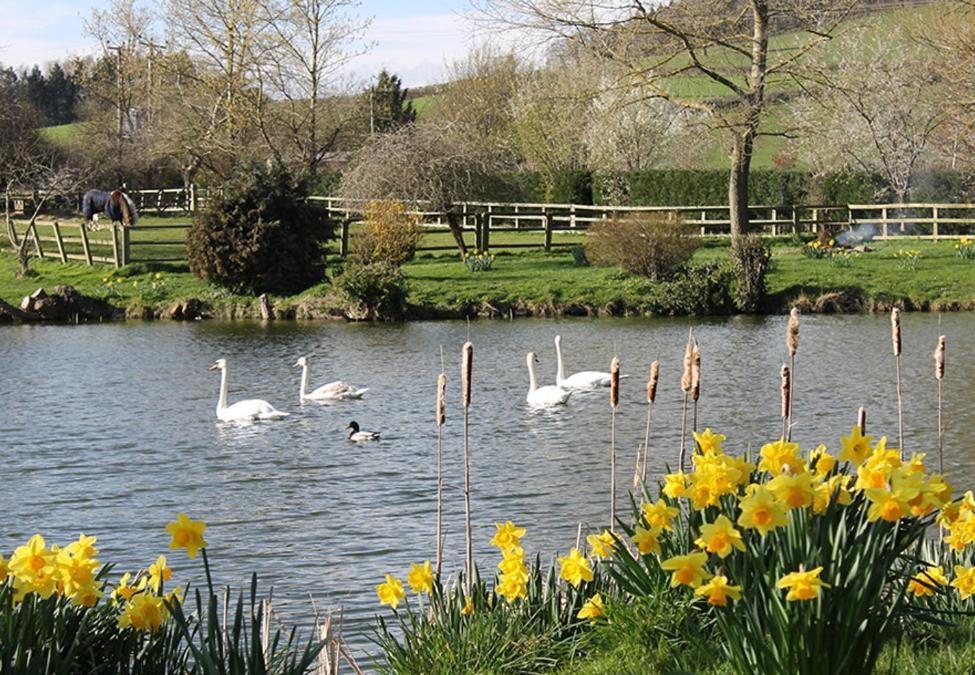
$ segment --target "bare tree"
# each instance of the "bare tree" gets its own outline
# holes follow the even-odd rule
[[[939,8],[938,19],[920,31],[921,38],[937,52],[936,68],[940,71],[943,88],[941,94],[945,110],[945,119],[935,138],[936,144],[951,168],[975,171],[975,0],[959,0],[943,3]]]
[[[823,169],[847,168],[882,175],[898,202],[905,202],[917,172],[932,155],[932,140],[946,118],[938,72],[933,66],[930,52],[911,41],[910,30],[902,25],[878,35],[864,35],[862,31],[853,31],[842,36],[838,51],[844,58],[838,63],[822,63],[818,85],[808,90],[810,95],[793,107],[793,114],[808,131],[794,142],[805,160]]]
[[[463,237],[461,215],[456,207],[459,202],[493,194],[505,170],[513,168],[509,158],[500,153],[490,152],[447,123],[428,123],[419,125],[408,125],[388,134],[375,134],[356,154],[349,169],[344,173],[340,193],[343,198],[361,202],[372,200],[399,200],[410,204],[444,212],[462,258],[467,250]]]
[[[620,74],[612,86],[624,90],[637,86],[649,95],[706,114],[710,124],[726,134],[730,158],[729,202],[732,235],[737,236],[748,229],[747,195],[750,164],[757,137],[785,132],[761,126],[769,103],[768,88],[801,78],[804,57],[831,37],[855,0],[744,0],[687,0],[651,4],[638,0],[476,0],[482,15],[495,23],[573,45],[575,50],[587,52],[616,65]],[[770,33],[778,27],[796,32],[773,50],[769,47]],[[706,92],[701,97],[684,94],[689,77],[701,83]]]

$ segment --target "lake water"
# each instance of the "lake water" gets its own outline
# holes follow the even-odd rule
[[[203,322],[11,327],[0,330],[0,514],[0,550],[6,554],[36,531],[62,544],[82,531],[98,536],[102,560],[118,561],[120,571],[145,566],[166,549],[169,538],[163,527],[179,510],[205,521],[216,582],[244,586],[253,570],[275,588],[276,608],[287,618],[306,626],[313,616],[309,595],[320,608],[344,606],[347,636],[360,655],[368,649],[369,624],[379,609],[373,588],[387,571],[403,577],[410,563],[434,558],[436,436],[434,406],[441,345],[445,348],[449,388],[445,433],[447,572],[461,569],[463,554],[463,511],[458,356],[469,329],[464,322],[389,324]],[[469,325],[475,354],[471,439],[475,544],[482,569],[493,569],[497,554],[487,545],[496,520],[512,519],[528,528],[525,550],[547,559],[573,545],[578,523],[600,528],[608,522],[609,412],[607,390],[574,398],[557,412],[533,413],[526,406],[526,351],[538,351],[541,383],[554,383],[554,335],[562,333],[568,371],[606,368],[617,353],[625,374],[618,420],[619,484],[628,486],[645,419],[644,389],[648,363],[658,357],[662,364],[651,455],[654,476],[676,461],[680,404],[680,361],[689,326],[694,328],[703,352],[700,424],[722,431],[734,451],[756,448],[779,433],[779,368],[785,357],[785,317],[723,319],[553,320],[482,321]],[[794,438],[807,447],[825,441],[834,451],[855,421],[857,406],[867,406],[869,431],[896,437],[896,404],[888,316],[804,316],[796,378]],[[910,314],[903,316],[907,449],[936,455],[936,392],[931,355],[939,334],[948,335],[946,467],[957,489],[975,488],[975,314]],[[230,401],[257,396],[293,414],[284,421],[244,427],[218,424],[214,415],[220,377],[206,368],[221,356],[230,363]],[[298,404],[297,356],[312,354],[312,385],[340,378],[371,389],[363,400],[326,406]],[[202,563],[171,553],[177,583],[202,582]],[[343,429],[352,419],[384,436],[380,444],[352,444]]]

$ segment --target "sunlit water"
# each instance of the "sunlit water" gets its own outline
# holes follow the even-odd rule
[[[369,626],[379,610],[373,588],[387,571],[403,576],[411,562],[434,558],[436,436],[433,406],[443,344],[449,381],[445,434],[447,571],[459,570],[464,556],[459,351],[469,328],[461,322],[378,325],[204,322],[3,328],[0,332],[0,514],[0,551],[7,553],[36,531],[63,543],[81,531],[98,535],[103,560],[118,561],[120,571],[146,565],[169,545],[164,526],[180,510],[205,521],[216,582],[244,586],[252,570],[274,588],[278,612],[305,627],[313,616],[310,596],[320,608],[345,607],[347,636],[361,657],[369,650]],[[512,519],[528,527],[525,549],[546,559],[574,544],[577,525],[603,527],[609,518],[609,411],[607,391],[574,396],[564,409],[540,414],[526,410],[526,351],[538,351],[542,384],[554,382],[554,335],[561,332],[569,371],[606,368],[616,352],[629,379],[624,380],[618,422],[619,484],[629,485],[645,419],[644,386],[648,363],[658,357],[662,365],[650,464],[655,476],[676,459],[680,403],[680,358],[691,325],[704,351],[700,423],[725,433],[733,450],[755,449],[779,433],[779,368],[785,357],[785,317],[719,319],[483,321],[471,324],[475,366],[471,432],[475,544],[482,569],[494,567],[496,555],[487,542],[497,520]],[[835,449],[854,421],[858,405],[867,406],[869,431],[896,437],[896,408],[889,321],[886,316],[803,317],[795,396],[795,439],[807,446],[823,441]],[[948,335],[948,378],[946,382],[946,467],[957,488],[975,487],[975,361],[975,314],[903,316],[907,448],[936,455],[936,393],[931,356],[939,333]],[[214,412],[220,377],[206,368],[218,356],[230,362],[231,400],[258,396],[293,414],[284,421],[244,427],[217,424]],[[327,406],[297,404],[300,371],[292,366],[302,354],[312,354],[312,384],[341,378],[371,389],[363,400]],[[179,582],[202,582],[201,564],[176,551],[170,555]],[[352,419],[384,436],[381,443],[353,445],[342,430]]]

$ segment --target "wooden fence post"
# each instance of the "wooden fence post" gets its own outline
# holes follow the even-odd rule
[[[482,226],[481,228],[482,234],[481,251],[488,252],[490,245],[490,219],[482,217]]]
[[[92,267],[93,263],[89,243],[86,224],[82,222],[79,227],[83,250],[87,265]]]
[[[932,218],[933,216],[932,230],[933,240],[938,242],[940,233],[939,230],[939,210],[938,206],[932,206]]]
[[[63,264],[67,263],[63,241],[61,234],[60,225],[56,219],[52,224],[53,229],[60,259]]]
[[[128,265],[130,260],[131,246],[130,231],[129,227],[123,225],[121,226],[122,244],[121,248],[122,258],[121,262],[122,266]]]
[[[195,212],[197,207],[196,194],[195,184],[191,183],[189,187],[188,206],[191,213]]]
[[[544,243],[544,250],[550,253],[552,245],[553,215],[547,208],[544,212],[545,218]]]
[[[25,235],[25,237],[32,232],[33,234],[34,245],[37,256],[42,259],[44,258],[43,248],[42,247],[36,225],[36,221],[32,220]]]
[[[350,223],[348,218],[344,218],[341,222],[341,232],[340,255],[342,257],[347,257],[349,250],[349,237]]]
[[[121,268],[121,258],[118,231],[118,225],[113,223],[111,226],[112,241],[114,262],[115,268]]]
[[[792,225],[792,231],[793,235],[797,235],[799,231],[800,226],[799,207],[795,205],[792,205],[792,211],[791,215]]]
[[[881,211],[882,217],[882,236],[884,240],[888,239],[889,232],[888,225],[888,211],[886,207],[883,207]]]

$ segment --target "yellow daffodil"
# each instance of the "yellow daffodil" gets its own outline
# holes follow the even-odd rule
[[[55,561],[55,554],[48,549],[44,539],[40,534],[36,534],[28,540],[27,544],[16,548],[9,562],[9,568],[16,575],[26,577],[53,572]]]
[[[560,578],[568,582],[573,586],[578,587],[582,581],[593,581],[593,573],[589,561],[583,556],[579,552],[576,548],[572,548],[569,555],[559,559],[560,567]]]
[[[464,602],[461,613],[466,616],[473,614],[474,610],[474,604],[472,596],[466,596]]]
[[[642,505],[642,516],[647,525],[651,528],[658,528],[666,530],[673,530],[673,520],[679,513],[679,509],[668,505],[663,499],[659,499],[655,502],[647,502]]]
[[[603,605],[603,601],[600,594],[597,593],[587,600],[575,617],[579,619],[589,619],[592,623],[597,617],[604,615]]]
[[[706,580],[714,576],[704,568],[709,556],[703,552],[694,552],[683,556],[675,556],[661,562],[661,569],[672,572],[670,583],[671,588],[681,585],[697,588]]]
[[[854,426],[851,431],[850,435],[846,437],[841,437],[841,444],[842,448],[838,457],[839,461],[848,461],[855,466],[862,464],[872,452],[870,444],[874,436],[870,435],[864,436],[858,426]]]
[[[962,600],[966,599],[975,593],[975,567],[965,567],[957,564],[954,568],[954,578],[951,582],[951,586],[958,590],[959,596]]]
[[[630,537],[632,542],[637,545],[639,552],[643,555],[647,555],[653,553],[659,554],[661,551],[659,540],[659,536],[662,531],[660,528],[653,528],[647,529],[640,525],[636,525],[634,536]]]
[[[804,473],[795,475],[782,474],[777,476],[767,483],[768,488],[788,509],[809,507],[812,503],[815,491],[816,481],[811,474]]]
[[[948,585],[948,581],[941,566],[930,566],[924,568],[909,581],[907,591],[918,597],[934,596],[936,588]]]
[[[788,522],[785,505],[766,487],[762,485],[753,484],[747,487],[746,495],[741,501],[740,506],[741,512],[737,521],[738,525],[746,529],[757,529],[763,536],[776,528],[786,526]]]
[[[8,567],[6,560],[2,554],[0,554],[0,584],[3,584],[6,580],[9,574]]]
[[[526,532],[525,528],[519,527],[510,520],[503,524],[496,523],[496,531],[489,543],[503,550],[507,548],[520,545],[520,541]]]
[[[761,458],[758,467],[761,471],[765,471],[774,476],[785,472],[793,474],[800,474],[807,471],[805,463],[799,455],[799,444],[788,442],[783,439],[779,439],[775,442],[763,445],[760,452]]]
[[[430,593],[433,587],[434,577],[430,561],[426,561],[422,564],[414,563],[411,567],[407,575],[407,581],[414,593]]]
[[[185,548],[189,558],[194,559],[197,555],[199,549],[206,548],[207,544],[203,537],[206,527],[206,523],[202,521],[193,521],[183,513],[178,513],[177,521],[166,524],[166,528],[172,537],[169,547],[170,549]]]
[[[101,588],[93,581],[78,587],[71,593],[68,596],[74,604],[85,607],[94,607],[103,594]]]
[[[719,454],[723,452],[721,445],[727,438],[723,435],[713,433],[709,427],[703,433],[693,432],[693,436],[701,453],[707,455]]]
[[[70,554],[76,556],[82,556],[88,558],[94,557],[99,551],[93,546],[97,540],[95,536],[87,536],[82,532],[78,539],[67,546],[65,550]]]
[[[714,553],[724,558],[731,554],[734,548],[744,552],[745,548],[740,532],[734,528],[732,521],[722,514],[713,523],[701,525],[699,537],[694,544],[710,553]]]
[[[601,534],[597,535],[593,534],[587,536],[587,541],[590,546],[590,550],[591,554],[599,558],[606,558],[611,556],[615,550],[615,540],[612,534],[608,530],[604,530]]]
[[[683,473],[672,473],[664,476],[665,483],[661,491],[668,497],[672,499],[676,499],[685,495],[687,486],[686,477]]]
[[[825,445],[819,445],[811,456],[810,464],[814,467],[814,472],[819,476],[826,476],[834,469],[837,459],[828,453]]]
[[[741,600],[741,587],[737,586],[729,585],[727,577],[723,575],[716,575],[709,581],[695,590],[694,595],[698,597],[706,597],[709,604],[716,606],[726,606],[729,599],[736,600]]]
[[[57,564],[57,575],[60,586],[65,595],[72,596],[82,587],[93,584],[95,571],[99,566],[99,562],[92,558],[87,557],[81,554],[73,556],[66,548],[58,551],[56,558]]]
[[[505,598],[509,605],[518,599],[527,599],[527,581],[515,575],[502,575],[495,589],[495,592]]]
[[[112,600],[116,602],[120,600],[127,601],[134,595],[144,590],[147,584],[147,579],[144,577],[138,578],[136,585],[130,584],[131,573],[124,573],[118,584],[113,591],[112,596]]]
[[[168,616],[168,611],[165,606],[163,599],[157,596],[141,593],[134,596],[127,604],[123,612],[118,618],[118,624],[120,628],[132,627],[136,630],[154,632],[159,628]]]
[[[819,579],[823,567],[818,567],[805,572],[801,565],[799,571],[787,574],[778,580],[777,589],[788,589],[786,601],[805,601],[818,598],[821,588],[830,588],[830,585]]]
[[[396,609],[400,601],[406,598],[406,594],[401,580],[396,578],[389,574],[385,574],[386,582],[376,586],[376,591],[381,604],[390,606],[391,608]]]
[[[157,558],[156,562],[150,565],[148,570],[149,580],[149,586],[158,594],[164,582],[169,581],[172,575],[172,569],[168,566],[166,557],[161,555]]]

